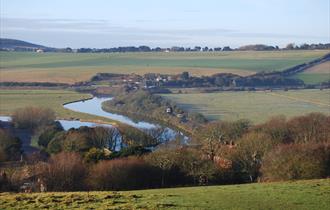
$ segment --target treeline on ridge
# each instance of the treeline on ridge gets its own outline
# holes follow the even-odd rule
[[[69,47],[63,48],[58,48],[42,46],[19,40],[12,39],[0,38],[0,51],[17,51],[22,52],[26,51],[31,52],[45,52],[74,53],[114,53],[121,52],[119,53],[132,52],[195,52],[230,51],[263,51],[286,50],[303,50],[330,49],[330,43],[322,44],[323,43],[315,44],[305,44],[297,45],[293,43],[289,43],[286,47],[280,48],[277,46],[265,45],[263,44],[247,45],[236,48],[231,48],[230,46],[218,47],[214,47],[214,48],[206,46],[202,47],[201,46],[189,47],[175,46],[167,48],[155,47],[153,48],[148,46],[142,45],[137,47],[135,46],[125,46],[106,48],[83,48],[73,49]]]

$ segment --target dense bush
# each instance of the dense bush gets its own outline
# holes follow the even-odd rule
[[[329,128],[330,121],[330,117],[320,113],[311,113],[306,115],[294,117],[288,120],[283,116],[274,117],[267,122],[263,124],[256,126],[255,129],[258,132],[262,132],[267,134],[273,140],[278,143],[285,143],[283,144],[292,143],[299,143],[297,144],[306,143],[315,143],[330,142],[330,126]]]
[[[292,139],[289,128],[287,124],[286,118],[283,116],[278,116],[272,118],[263,124],[259,125],[258,125],[253,129],[257,132],[266,134],[273,142],[278,144],[285,143],[292,143]]]
[[[153,136],[149,135],[148,136],[148,132],[143,132],[143,131],[133,127],[124,125],[121,125],[119,128],[120,132],[122,135],[122,143],[126,145],[127,146],[145,146],[143,147],[149,146],[153,146],[159,144],[159,138],[153,138]]]
[[[203,127],[197,130],[195,137],[200,143],[202,145],[202,149],[207,156],[211,159],[218,153],[220,149],[223,145],[234,144],[243,134],[247,132],[251,125],[249,121],[245,120],[241,120],[233,122],[214,122],[210,123]]]
[[[110,150],[108,155],[104,149],[98,149],[94,147],[90,149],[89,150],[89,151],[84,154],[84,160],[89,163],[96,163],[101,160],[109,159],[110,154]]]
[[[273,150],[267,154],[263,160],[261,170],[262,174],[262,178],[267,181],[287,180],[304,179],[309,179],[324,178],[330,175],[330,144],[291,144],[289,145],[282,145]]]
[[[14,137],[9,133],[5,130],[0,128],[0,162],[2,161],[15,160],[19,159],[19,158],[21,154],[21,141],[17,138]]]
[[[96,190],[123,190],[138,189],[158,187],[160,186],[160,170],[146,163],[143,159],[137,158],[132,157],[132,158],[119,159],[106,161],[102,161],[97,164],[91,169],[89,177],[89,182],[91,189]]]
[[[183,147],[178,149],[169,148],[165,148],[157,150],[146,157],[146,161],[152,165],[161,169],[162,171],[162,186],[177,184],[173,180],[172,176],[181,179],[180,184],[204,184],[208,183],[212,181],[216,172],[216,168],[214,164],[210,159],[203,157],[201,152],[195,149],[191,148],[187,148]]]
[[[115,128],[111,128],[99,127],[93,128],[85,127],[81,127],[77,129],[71,129],[65,132],[57,132],[50,142],[48,144],[47,149],[49,153],[58,153],[62,151],[73,152],[82,152],[80,153],[86,152],[92,148],[102,149],[107,148],[111,150],[115,149],[117,145],[118,132]]]
[[[287,124],[290,134],[294,143],[307,143],[312,142],[316,143],[325,142],[330,142],[330,117],[320,113],[312,113],[307,115],[295,117],[289,120]]]
[[[230,157],[233,162],[234,166],[240,175],[242,180],[248,180],[251,182],[255,181],[259,176],[259,171],[262,164],[262,159],[264,155],[274,147],[274,142],[266,135],[262,133],[251,132],[243,136],[237,143],[237,145]]]
[[[44,147],[46,149],[50,141],[54,138],[57,133],[63,131],[63,128],[59,122],[54,122],[52,125],[46,126],[42,128],[41,129],[38,139],[38,145]]]
[[[42,173],[43,179],[45,180],[47,187],[49,191],[73,191],[82,190],[86,188],[84,182],[86,178],[88,172],[86,167],[80,155],[76,153],[69,153],[63,152],[65,153],[60,153],[55,155],[50,158],[47,165],[43,168]]]
[[[35,129],[38,127],[49,125],[53,123],[55,119],[55,114],[51,109],[38,107],[28,107],[24,108],[18,109],[13,113],[12,117],[12,121],[16,127],[21,128],[31,129]]]
[[[197,132],[197,136],[203,153],[212,160],[221,160],[219,161],[230,163],[231,167],[224,171],[235,180],[239,180],[239,182],[256,181],[261,177],[261,167],[267,168],[269,162],[263,162],[264,156],[278,146],[288,144],[298,145],[297,148],[301,144],[304,149],[304,154],[308,157],[308,150],[312,159],[312,150],[304,147],[305,144],[309,145],[319,143],[329,143],[330,137],[329,121],[330,117],[319,113],[312,113],[304,116],[295,117],[291,119],[287,120],[282,116],[272,118],[267,122],[253,127],[248,124],[239,121],[230,123],[226,122],[219,122],[211,123],[202,128],[202,130]],[[304,175],[297,175],[297,177],[313,178],[317,178],[317,167],[315,167],[315,174],[310,173],[310,176]],[[297,158],[302,161],[303,159],[292,150],[291,159]],[[278,166],[274,167],[268,170],[269,174],[274,173],[275,175]],[[288,166],[289,162],[283,161],[283,167]],[[218,170],[217,175],[222,179],[223,175]],[[308,159],[311,163],[317,160]],[[289,179],[288,177],[283,179]],[[287,173],[290,174],[289,170]]]
[[[150,150],[145,148],[146,147],[138,146],[133,146],[129,147],[125,147],[120,150],[120,151],[112,153],[111,157],[113,158],[120,157],[138,156],[141,156],[150,152],[151,152]]]

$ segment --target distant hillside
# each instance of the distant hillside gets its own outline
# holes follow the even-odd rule
[[[55,48],[52,48],[44,46],[31,43],[19,40],[3,38],[0,38],[0,48],[1,50],[12,51],[35,51],[38,49],[49,51],[53,50]]]

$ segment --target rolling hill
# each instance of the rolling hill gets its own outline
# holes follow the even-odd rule
[[[40,45],[27,42],[19,40],[14,39],[0,38],[0,47],[1,49],[14,50],[19,49],[24,50],[25,48],[28,52],[30,50],[43,49],[52,49],[52,48]]]
[[[238,185],[193,187],[179,188],[159,189],[132,191],[123,191],[115,192],[111,191],[95,192],[58,192],[21,194],[13,193],[0,193],[0,206],[4,209],[89,209],[233,209],[237,210],[242,209],[305,209],[314,210],[328,209],[330,204],[329,196],[330,184],[330,179],[321,179],[317,180],[306,180],[293,182],[259,183]]]

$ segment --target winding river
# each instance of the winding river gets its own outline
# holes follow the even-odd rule
[[[136,121],[126,116],[119,114],[111,113],[107,112],[102,109],[102,103],[109,100],[112,100],[112,98],[102,98],[94,97],[94,98],[87,100],[80,101],[64,104],[64,108],[77,112],[85,113],[110,119],[123,123],[142,130],[146,130],[150,129],[159,128],[163,126],[156,124],[144,121]],[[61,124],[64,130],[68,130],[72,128],[78,128],[82,126],[94,127],[98,126],[109,127],[113,126],[110,124],[105,124],[89,122],[84,122],[77,120],[58,120]],[[183,143],[187,143],[188,137],[185,136],[180,132],[164,126],[164,131],[160,138],[164,140],[167,139],[173,139],[178,136],[182,137]],[[7,116],[0,116],[0,121],[9,121],[12,119]]]
[[[136,128],[143,129],[150,129],[155,128],[158,126],[157,125],[150,123],[142,121],[134,121],[130,118],[126,116],[107,112],[102,109],[102,103],[109,100],[112,100],[112,98],[101,98],[95,97],[93,98],[88,100],[75,102],[66,104],[64,106],[65,108],[73,111],[91,114],[97,116],[108,118],[131,126]]]
[[[102,109],[102,103],[109,100],[111,100],[114,98],[102,98],[94,97],[94,98],[87,100],[69,103],[64,105],[65,108],[73,111],[85,113],[97,116],[108,118],[131,126],[139,129],[144,130],[153,129],[163,127],[164,131],[160,137],[162,140],[173,139],[178,136],[181,136],[185,144],[188,139],[182,132],[176,131],[170,128],[166,127],[156,124],[144,121],[136,121],[124,115],[107,112]],[[92,123],[92,126],[104,126],[104,125],[108,126],[110,125],[102,124]],[[81,123],[86,123],[84,122],[77,121]],[[85,124],[84,126],[89,126]]]

